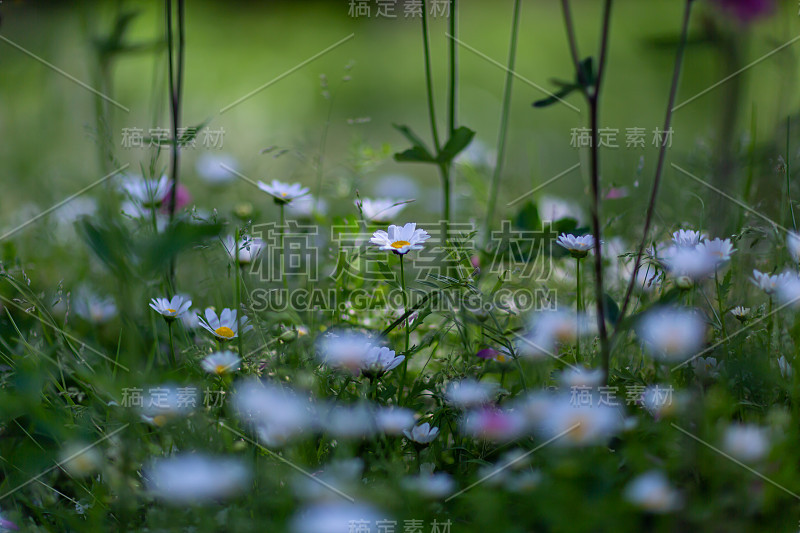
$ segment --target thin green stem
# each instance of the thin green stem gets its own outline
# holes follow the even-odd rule
[[[175,369],[177,368],[176,358],[174,345],[173,324],[173,320],[167,320],[169,340],[170,352],[170,363],[172,368]]]
[[[405,350],[404,352],[405,358],[402,364],[401,380],[398,386],[398,405],[401,405],[403,392],[405,385],[409,355],[410,335],[409,320],[407,317],[404,325],[405,345]],[[407,312],[409,307],[408,302],[408,296],[406,291],[404,269],[404,254],[399,255],[401,289],[403,300],[403,316]]]
[[[450,137],[456,129],[457,119],[457,98],[458,78],[457,59],[458,61],[457,46],[457,32],[458,28],[457,9],[458,0],[452,0],[450,12],[450,34],[452,37],[449,41],[449,66],[450,70],[449,83],[449,109],[448,120]]]
[[[237,341],[240,357],[244,356],[242,332],[241,327],[241,288],[242,284],[241,275],[241,267],[239,261],[239,246],[240,233],[238,227],[235,233],[234,252],[235,286],[234,284],[237,322]]]
[[[721,324],[721,329],[724,339],[727,339],[728,337],[725,320],[725,315],[724,304],[717,272],[716,269],[714,274],[718,305],[720,322]]]
[[[430,45],[429,41],[427,17],[427,1],[422,0],[422,24],[425,72],[428,108],[435,153],[438,155],[440,151],[440,144],[436,120],[431,64]]]
[[[286,290],[288,299],[288,281],[287,274],[285,271],[285,261],[286,257],[284,241],[285,223],[285,203],[279,203],[280,215],[280,233],[279,231],[280,238],[279,242],[280,252],[279,254],[280,258],[280,273],[285,291]]]
[[[491,227],[494,216],[501,177],[504,165],[509,116],[510,112],[515,63],[516,58],[521,6],[521,0],[515,0],[512,21],[511,38],[501,113],[497,147],[497,158],[490,186],[488,205],[485,222],[484,241],[484,246],[489,244]]]
[[[786,154],[785,167],[786,185],[787,201],[791,215],[793,228],[796,233],[797,229],[797,225],[792,202],[790,188],[790,118],[787,116],[786,125]]]
[[[577,318],[576,324],[578,324],[578,330],[576,333],[576,358],[579,362],[581,353],[580,330],[580,324],[583,308],[581,274],[581,258],[576,258],[576,282],[577,304],[578,320]]]

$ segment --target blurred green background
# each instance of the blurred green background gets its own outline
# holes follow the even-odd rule
[[[191,0],[187,5],[186,74],[183,125],[192,126],[208,121],[208,129],[225,131],[223,149],[187,148],[183,153],[182,176],[199,207],[224,209],[242,199],[273,209],[251,186],[239,179],[223,190],[211,188],[196,176],[195,162],[205,151],[234,156],[242,173],[253,179],[297,180],[315,189],[315,162],[329,118],[324,155],[324,194],[335,213],[352,212],[355,188],[365,195],[407,190],[394,175],[405,175],[415,180],[417,202],[404,214],[408,220],[434,218],[439,211],[439,180],[433,167],[394,163],[390,152],[404,149],[406,141],[391,126],[403,122],[429,140],[419,18],[404,18],[401,5],[396,19],[377,18],[373,4],[371,16],[350,17],[348,0],[321,2],[218,2]],[[108,106],[116,166],[100,162],[97,96],[5,42],[0,42],[0,125],[3,192],[0,196],[0,226],[7,230],[94,181],[120,164],[149,165],[153,150],[122,147],[122,128],[169,128],[162,3],[143,1],[70,3],[21,1],[3,4],[0,35],[113,98],[131,112]],[[604,185],[627,185],[631,196],[605,205],[619,233],[640,222],[655,162],[652,130],[662,124],[683,3],[673,0],[620,0],[614,9],[609,68],[600,126],[616,129],[619,147],[602,152]],[[736,197],[740,193],[752,131],[759,147],[783,154],[785,119],[797,111],[797,45],[792,44],[677,111],[661,207],[664,216],[678,214],[677,220],[705,226],[709,213],[700,209],[710,192],[668,167],[673,161],[704,176],[713,171],[712,154],[723,143],[730,157],[743,162],[724,185]],[[586,126],[586,116],[560,104],[536,110],[530,104],[546,95],[521,79],[515,80],[506,168],[503,177],[498,218],[513,216],[503,205],[587,157],[571,144],[571,129]],[[682,102],[794,38],[800,28],[796,4],[784,1],[772,16],[745,27],[720,15],[710,2],[697,1],[678,102]],[[553,89],[552,78],[569,80],[572,76],[559,2],[523,1],[517,73],[545,89]],[[475,146],[495,150],[505,72],[462,46],[459,122],[477,131]],[[462,1],[459,34],[464,43],[502,63],[506,62],[513,1]],[[482,219],[490,171],[479,168],[474,172],[457,172],[457,219]],[[438,111],[444,125],[446,94],[446,19],[433,18],[431,26]],[[597,53],[600,1],[574,2],[582,56]],[[568,198],[585,206],[586,165],[537,193]],[[129,49],[110,55],[105,79],[100,68],[100,43],[111,34],[119,13],[136,13],[121,41]],[[219,110],[351,34],[354,38],[224,113]],[[756,186],[768,212],[782,179],[768,166],[756,170]],[[647,148],[625,147],[626,128],[645,128]],[[48,224],[40,222],[16,236],[23,241]],[[575,93],[566,99],[577,108],[587,107]],[[331,98],[323,97],[322,74],[327,76]],[[159,168],[167,167],[167,154],[161,154]],[[643,173],[636,174],[643,156]]]

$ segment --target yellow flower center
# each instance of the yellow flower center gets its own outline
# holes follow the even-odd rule
[[[287,195],[287,193],[286,192],[282,192],[280,193],[282,197],[286,197]]]
[[[506,361],[506,357],[504,355],[500,354],[496,357],[496,359],[497,361],[502,363]]]
[[[171,313],[177,313],[177,310],[169,308],[168,308],[165,310]]]
[[[163,415],[155,415],[157,416],[153,417],[153,422],[156,426],[160,427],[164,426],[167,422],[167,417]]]
[[[400,249],[404,247],[405,246],[409,246],[411,242],[400,240],[402,241],[396,241],[391,244],[392,247],[396,249]]]
[[[215,373],[218,374],[222,374],[226,372],[229,366],[221,364],[217,364],[215,368]]]
[[[215,330],[215,333],[220,336],[228,339],[234,337],[234,333],[233,330],[225,326],[221,326]]]

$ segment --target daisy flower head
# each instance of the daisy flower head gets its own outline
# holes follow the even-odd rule
[[[563,233],[557,238],[556,243],[569,251],[573,258],[583,258],[587,256],[589,251],[595,247],[594,237],[590,235],[577,236],[570,234]]]
[[[788,361],[785,356],[782,355],[777,361],[780,372],[783,378],[791,378],[793,374],[793,369],[791,365]]]
[[[116,304],[113,298],[109,297],[102,297],[95,293],[90,289],[83,287],[79,287],[76,291],[74,299],[74,309],[76,314],[87,321],[96,324],[103,324],[110,321],[117,315],[118,311]]]
[[[659,471],[651,471],[639,476],[629,483],[624,493],[627,501],[651,513],[665,513],[679,509],[681,505],[681,496],[670,484],[665,475]]]
[[[243,265],[249,264],[259,256],[265,248],[266,244],[262,239],[255,239],[247,235],[242,235],[239,240],[238,245],[238,253],[235,253],[236,243],[235,238],[229,235],[223,240],[223,245],[229,257],[233,260],[235,256],[237,263]]]
[[[421,245],[431,237],[425,230],[416,228],[416,223],[408,223],[403,226],[390,225],[387,231],[379,230],[375,232],[370,240],[371,243],[379,247],[381,250],[393,252],[398,255],[403,255],[412,250],[420,250],[424,247]]]
[[[361,363],[361,370],[362,374],[372,379],[381,377],[398,366],[405,360],[405,356],[397,356],[395,351],[385,347],[374,346],[370,346]]]
[[[694,310],[674,307],[663,307],[647,313],[640,321],[636,328],[637,334],[654,357],[667,361],[677,361],[682,360],[699,350],[705,340],[706,328],[703,321]]]
[[[690,247],[673,245],[662,252],[661,262],[679,287],[685,289],[691,288],[695,282],[708,277],[714,272],[717,266],[717,262],[715,258],[704,251],[700,246]]]
[[[731,310],[731,314],[738,320],[741,322],[745,322],[749,318],[750,314],[750,308],[745,307],[741,306],[736,306]]]
[[[528,333],[523,337],[519,337],[518,350],[521,355],[536,359],[542,359],[553,354],[560,345],[570,345],[575,343],[578,338],[588,333],[588,323],[584,315],[579,315],[573,312],[561,311],[543,311],[538,313],[532,318]]]
[[[469,408],[478,407],[489,403],[493,400],[498,388],[495,383],[481,382],[470,378],[459,381],[455,381],[448,384],[445,393],[445,398],[448,403],[458,408],[464,409]]]
[[[397,407],[380,407],[375,414],[375,418],[378,429],[389,435],[402,435],[404,431],[411,429],[415,423],[415,419],[414,412],[409,409]]]
[[[266,381],[250,379],[238,384],[234,392],[233,401],[235,409],[240,420],[254,428],[261,442],[272,447],[283,446],[293,439],[306,434],[314,428],[314,416],[313,407],[307,399],[300,396],[291,389]]]
[[[180,295],[174,295],[171,299],[163,298],[152,298],[149,306],[164,317],[165,320],[170,321],[174,320],[188,311],[191,306],[192,301]]]
[[[753,269],[753,277],[751,280],[757,287],[764,291],[767,295],[772,296],[784,282],[790,278],[791,274],[786,272],[778,275],[771,275]]]
[[[543,412],[539,413],[540,419],[535,423],[544,438],[557,439],[553,443],[563,447],[586,446],[606,443],[622,428],[623,418],[621,412],[615,407],[594,400],[588,404],[576,402],[572,395],[564,393],[556,395],[548,402],[542,404]],[[531,413],[526,413],[529,418]]]
[[[433,427],[427,422],[416,426],[410,430],[404,430],[403,433],[406,438],[415,443],[425,445],[430,444],[439,434],[439,427]]]
[[[800,304],[800,278],[796,273],[790,272],[782,274],[778,282],[776,292],[779,302],[785,305],[796,309]]]
[[[396,218],[405,207],[405,203],[386,198],[372,199],[364,198],[356,202],[356,204],[363,214],[364,218],[368,221],[376,223],[386,223]]]
[[[736,251],[731,242],[730,239],[722,239],[716,238],[712,240],[705,240],[698,245],[697,249],[703,253],[715,264],[715,268],[720,266],[726,263],[730,260],[732,253]]]
[[[462,430],[467,434],[475,438],[497,442],[507,442],[518,438],[526,428],[526,422],[524,417],[519,411],[501,409],[490,407],[484,407],[479,409],[468,412],[462,421]]]
[[[222,375],[235,372],[240,368],[241,358],[233,352],[227,350],[213,353],[204,358],[201,363],[203,370],[211,374]]]
[[[230,155],[226,154],[217,154],[207,153],[200,156],[196,162],[195,169],[198,175],[208,184],[214,186],[221,186],[232,182],[236,180],[236,176],[234,172],[238,171],[238,163],[236,159]]]
[[[223,309],[219,316],[216,313],[212,308],[205,309],[205,318],[199,317],[200,326],[210,332],[218,339],[224,341],[230,340],[237,337],[239,333],[239,327],[242,326],[242,333],[252,330],[252,325],[247,324],[249,317],[243,316],[237,321],[237,311],[227,308]]]
[[[705,235],[698,231],[681,229],[673,233],[672,238],[674,244],[679,247],[695,248],[705,237]]]
[[[291,201],[308,194],[310,190],[298,183],[290,184],[284,183],[277,180],[273,180],[270,185],[260,181],[257,184],[260,189],[272,196],[276,204],[282,205],[290,203]]]

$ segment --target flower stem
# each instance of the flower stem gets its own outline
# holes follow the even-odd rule
[[[286,290],[288,299],[288,281],[285,269],[285,251],[284,242],[285,220],[285,204],[281,203],[279,206],[280,212],[280,242],[279,240],[280,251],[279,255],[280,259],[280,270],[279,270],[282,280],[285,291]]]
[[[176,358],[174,345],[173,324],[173,320],[167,321],[170,349],[170,363],[173,369],[177,368]]]
[[[398,387],[398,405],[401,405],[402,397],[406,378],[408,361],[410,356],[409,351],[410,337],[409,322],[407,317],[404,325],[405,339],[405,349],[404,353],[405,357],[402,364],[402,370],[400,383]],[[406,292],[404,270],[404,254],[399,255],[401,289],[403,300],[403,315],[408,311],[408,297]]]
[[[581,273],[581,258],[576,258],[576,282],[577,304],[577,309],[578,315],[576,323],[578,326],[578,330],[576,333],[576,360],[579,361],[581,352],[580,331],[580,326],[579,326],[583,309]]]
[[[179,176],[179,140],[178,135],[183,89],[184,67],[185,33],[185,0],[177,0],[177,26],[178,34],[177,51],[174,44],[174,30],[172,20],[173,15],[172,0],[166,0],[166,7],[169,83],[172,135],[172,143],[170,170],[171,186],[168,205],[170,223],[174,218],[176,203],[176,198]],[[176,266],[174,258],[170,261],[169,278],[169,285],[174,287],[175,270]]]
[[[497,148],[497,157],[491,183],[485,224],[484,239],[485,246],[489,244],[491,227],[495,211],[501,175],[503,170],[506,147],[507,134],[513,84],[519,27],[521,0],[515,0],[513,13],[511,38],[501,114]]]
[[[239,245],[240,231],[237,227],[234,240],[234,257],[235,283],[234,287],[235,293],[236,317],[237,323],[237,341],[240,357],[243,357],[243,344],[241,326],[241,267],[239,261]]]
[[[654,212],[665,161],[666,151],[666,142],[661,142],[658,160],[650,198],[646,212],[643,232],[629,282],[623,300],[618,317],[617,324],[623,324],[626,313],[632,296],[633,288],[636,282],[638,271],[641,265],[642,259],[647,242]],[[666,132],[670,129],[680,77],[685,49],[687,44],[691,9],[694,0],[686,0],[680,40],[678,45],[665,119],[664,134],[662,141],[666,140]],[[619,332],[618,326],[613,333],[615,337]]]

